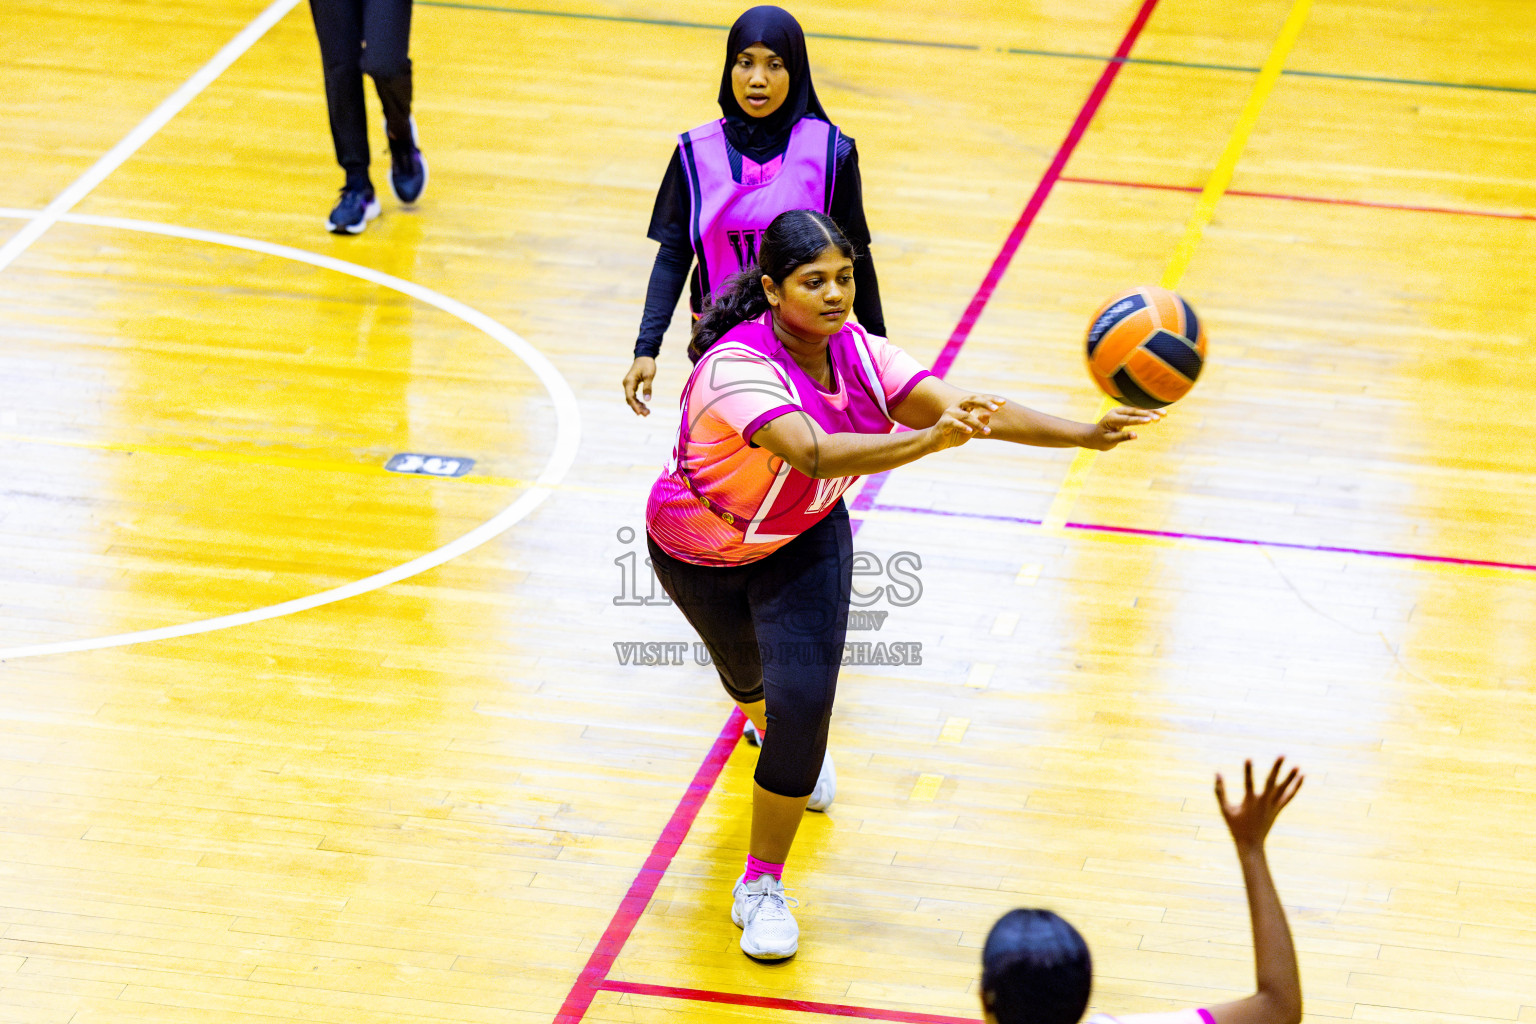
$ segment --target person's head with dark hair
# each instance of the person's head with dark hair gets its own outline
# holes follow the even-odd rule
[[[760,163],[780,150],[794,124],[808,114],[823,120],[829,120],[815,92],[807,57],[803,30],[794,17],[778,6],[764,5],[749,9],[734,22],[727,40],[725,62],[718,98],[729,140],[738,151]]]
[[[1092,965],[1087,943],[1073,926],[1051,911],[1036,909],[1016,909],[1003,916],[990,930],[982,955],[982,1003],[988,1024],[1077,1024],[1087,1007],[1091,987]]]
[[[852,309],[854,247],[833,219],[818,211],[800,209],[787,211],[774,218],[762,235],[755,265],[726,281],[694,324],[688,355],[694,363],[730,329],[773,309],[775,332],[812,345],[840,331]]]

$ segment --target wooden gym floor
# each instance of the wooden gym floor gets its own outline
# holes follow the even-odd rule
[[[1132,448],[1096,458],[976,444],[868,482],[855,500],[874,613],[852,640],[921,645],[921,664],[849,666],[832,732],[841,785],[832,813],[808,818],[790,869],[805,938],[794,962],[765,968],[739,954],[725,899],[744,853],[752,750],[736,742],[709,668],[622,664],[632,642],[691,642],[683,620],[630,577],[647,489],[668,450],[686,366],[680,328],[663,351],[655,415],[637,421],[619,399],[653,249],[644,228],[674,133],[710,118],[730,5],[553,0],[545,6],[418,0],[413,37],[420,127],[432,182],[414,213],[392,203],[362,237],[335,239],[321,228],[336,187],[312,23],[295,0],[18,0],[0,16],[0,820],[0,1023],[809,1021],[975,1019],[978,946],[993,919],[1018,904],[1057,908],[1085,931],[1099,967],[1094,1007],[1126,1013],[1234,998],[1251,985],[1247,920],[1236,866],[1209,792],[1212,771],[1285,752],[1310,778],[1271,840],[1273,866],[1297,934],[1310,1021],[1536,1022],[1536,449],[1530,438],[1536,332],[1536,8],[1521,0],[1152,0],[798,5],[825,106],[857,141],[891,336],[953,379],[1079,418],[1098,407],[1078,353],[1087,316],[1112,291],[1159,279],[1182,289],[1207,319],[1212,361],[1194,394]],[[385,472],[397,452],[475,459],[458,479]]]

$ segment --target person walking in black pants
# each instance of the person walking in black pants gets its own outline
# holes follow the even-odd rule
[[[369,174],[369,149],[362,75],[372,76],[383,108],[391,156],[390,180],[393,193],[404,205],[414,203],[424,190],[427,174],[412,115],[412,67],[409,55],[411,0],[309,0],[321,50],[330,125],[337,159],[347,176],[340,197],[326,224],[333,233],[358,234],[381,212]]]

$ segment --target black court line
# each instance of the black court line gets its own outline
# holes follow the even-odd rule
[[[1150,58],[1119,57],[1040,49],[992,47],[973,44],[926,40],[806,32],[806,37],[824,40],[977,52],[990,51],[1027,56],[1166,67],[1193,70],[1209,70],[1258,75],[1261,67],[1188,62]],[[451,0],[414,0],[418,6],[450,8],[518,15],[728,32],[728,25],[678,20],[499,6]],[[1520,86],[1485,83],[1426,80],[1341,72],[1313,71],[1287,68],[1280,73],[1284,76],[1301,77],[1395,85],[1531,95],[1536,95],[1536,86]]]
[[[1511,86],[1479,83],[1466,83],[1400,78],[1386,76],[1302,70],[1286,68],[1281,71],[1282,76],[1304,77],[1398,85],[1484,91],[1536,95],[1536,87]],[[1178,61],[1161,59],[1128,57],[1121,59],[1122,63],[1196,70],[1209,70],[1251,74],[1260,73],[1261,67]],[[1009,48],[1006,52],[1014,54],[1101,62],[1118,59],[1097,55],[1019,48]]]

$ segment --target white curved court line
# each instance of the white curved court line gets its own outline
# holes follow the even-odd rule
[[[273,26],[297,6],[298,0],[275,0],[270,5],[122,139],[42,210],[29,213],[30,222],[0,248],[0,271],[8,265],[129,158],[264,35]]]
[[[257,609],[184,624],[89,639],[32,645],[0,650],[0,661],[21,658],[124,646],[209,632],[293,614],[376,590],[443,564],[500,535],[539,506],[572,468],[580,438],[580,416],[574,393],[564,378],[543,354],[502,324],[475,309],[415,283],[356,264],[286,246],[199,229],[119,218],[61,214],[60,221],[199,241],[278,257],[341,273],[386,287],[439,309],[475,327],[505,347],[530,368],[549,393],[555,409],[556,429],[554,449],[547,464],[528,491],[497,515],[440,548],[388,570],[327,591]],[[0,210],[0,217],[36,217],[35,211]]]

